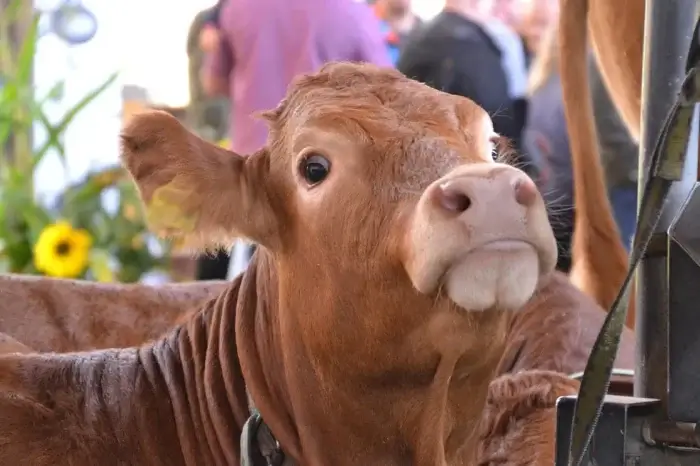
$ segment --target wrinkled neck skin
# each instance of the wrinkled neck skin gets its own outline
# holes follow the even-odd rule
[[[466,314],[442,297],[424,297],[385,277],[402,277],[396,272],[364,270],[361,277],[340,269],[329,279],[326,271],[303,264],[300,270],[275,269],[270,255],[260,248],[246,272],[188,322],[155,343],[137,348],[70,355],[0,356],[0,411],[8,416],[20,416],[21,421],[0,423],[0,446],[0,464],[15,464],[18,458],[38,458],[31,465],[49,466],[59,457],[76,466],[113,463],[116,458],[126,464],[181,466],[240,464],[239,444],[242,427],[249,415],[247,391],[284,450],[299,466],[364,465],[473,466],[477,430],[488,390],[504,352],[511,315],[496,311]],[[351,283],[377,284],[375,288],[353,289]],[[364,321],[357,310],[375,309]],[[278,282],[277,275],[294,278],[294,283]],[[22,392],[20,397],[3,397],[1,392]],[[396,305],[411,302],[410,310]],[[56,415],[47,418],[46,408]],[[81,446],[66,450],[66,444]],[[42,457],[36,457],[39,443]]]
[[[252,400],[284,449],[300,465],[307,466],[372,464],[432,466],[441,465],[472,465],[477,426],[485,403],[489,382],[495,375],[504,351],[506,335],[512,315],[497,311],[465,314],[445,298],[423,296],[387,279],[402,274],[365,270],[362,277],[354,276],[352,271],[335,270],[332,279],[318,267],[296,265],[296,271],[280,264],[279,277],[293,277],[293,282],[275,284],[263,275],[273,267],[272,258],[261,251],[257,264],[250,264],[246,277],[271,288],[257,290],[257,294],[280,304],[258,303],[257,308],[239,306],[237,320],[237,344],[242,368]],[[377,283],[377,289],[354,290],[351,283]],[[357,317],[361,309],[375,309],[374,313],[365,320]],[[411,309],[402,309],[396,304],[411,302]],[[358,296],[363,296],[368,302],[358,303]]]
[[[239,441],[243,425],[249,416],[248,398],[236,350],[235,315],[242,277],[237,277],[228,290],[212,301],[190,321],[164,339],[154,344],[148,352],[152,358],[142,357],[142,367],[150,379],[161,378],[169,396],[184,461],[187,466],[206,465],[223,466],[240,463]]]

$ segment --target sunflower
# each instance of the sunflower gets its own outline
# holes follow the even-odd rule
[[[80,229],[75,229],[68,223],[63,220],[46,227],[41,233],[34,247],[34,264],[38,270],[50,276],[64,278],[74,278],[79,276],[85,269],[88,263],[89,250],[92,243],[92,239],[87,231]]]

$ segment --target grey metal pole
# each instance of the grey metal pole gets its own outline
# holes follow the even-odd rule
[[[640,193],[643,186],[651,154],[667,113],[674,101],[685,73],[685,60],[697,16],[698,0],[646,0],[645,38],[642,93],[642,125],[639,157],[640,171]],[[667,400],[668,364],[668,318],[669,314],[667,272],[667,250],[663,247],[655,247],[649,256],[642,260],[638,271],[636,293],[637,315],[636,321],[637,349],[635,396],[660,399],[665,407]],[[675,215],[693,187],[697,173],[697,114],[696,110],[689,148],[689,154],[683,179],[673,187],[652,244],[665,246],[668,229]]]

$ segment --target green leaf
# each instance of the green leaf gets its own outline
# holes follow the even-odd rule
[[[4,19],[0,24],[0,44],[4,45],[0,51],[0,68],[3,72],[2,76],[3,84],[0,90],[0,106],[3,110],[0,122],[0,146],[2,150],[0,158],[7,163],[7,158],[4,149],[10,137],[12,137],[13,158],[12,164],[26,170],[31,163],[32,156],[31,137],[33,130],[32,126],[33,88],[32,72],[38,34],[38,26],[39,16],[34,14],[19,48],[19,52],[15,58],[9,45],[9,28],[13,21],[20,19],[20,11],[21,2],[11,5],[3,13]],[[7,11],[14,12],[11,16]]]
[[[38,36],[39,14],[34,14],[21,46],[17,62],[17,69],[15,75],[15,79],[20,83],[32,83],[32,73]]]
[[[108,88],[111,86],[118,76],[118,73],[113,73],[105,82],[88,93],[73,107],[68,111],[57,125],[53,127],[53,131],[49,134],[58,135],[62,135],[78,114]],[[50,150],[54,145],[51,138],[48,138],[44,145],[39,149],[35,155],[35,160],[40,160],[44,157],[46,152]]]
[[[60,81],[55,83],[51,89],[47,93],[44,98],[38,101],[40,110],[46,102],[60,102],[63,98],[65,94],[65,81]]]
[[[39,151],[34,154],[32,161],[32,167],[33,169],[38,166],[48,153],[51,148],[55,149],[63,166],[64,170],[67,170],[67,161],[64,147],[60,139],[62,133],[61,129],[51,123],[44,112],[40,110],[37,112],[36,117],[45,129],[47,134],[47,140],[45,144],[46,150]]]

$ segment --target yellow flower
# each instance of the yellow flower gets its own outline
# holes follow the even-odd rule
[[[92,244],[92,239],[87,231],[80,229],[74,229],[68,222],[60,221],[52,225],[47,226],[41,233],[37,242],[34,247],[34,264],[38,270],[50,276],[64,278],[74,278],[79,276],[85,269],[88,263],[90,248]]]
[[[227,138],[220,140],[217,144],[218,146],[223,148],[226,149],[230,149],[230,140]]]

